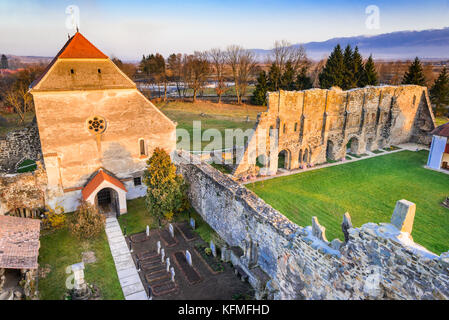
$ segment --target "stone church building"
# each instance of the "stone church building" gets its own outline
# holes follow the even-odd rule
[[[74,211],[82,198],[114,213],[127,213],[126,199],[143,196],[146,190],[142,183],[142,175],[148,159],[155,147],[160,147],[171,153],[176,147],[176,125],[137,90],[135,83],[129,78],[103,53],[78,32],[70,38],[43,73],[29,88],[34,100],[37,123],[44,165],[48,181],[45,192],[45,202],[52,207],[58,205],[63,206],[66,212]]]

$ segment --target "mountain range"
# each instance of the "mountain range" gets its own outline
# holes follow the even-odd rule
[[[364,35],[360,36],[334,38],[320,42],[310,42],[302,44],[305,47],[308,57],[314,60],[318,60],[328,56],[334,47],[339,43],[343,48],[349,43],[352,47],[357,46],[362,54],[366,57],[372,53],[374,59],[392,59],[405,60],[412,59],[417,56],[424,60],[429,59],[449,59],[449,27],[441,29],[432,29],[420,31],[402,31],[369,36]],[[259,49],[251,49],[262,58],[270,54],[271,50]],[[295,48],[301,44],[294,44]]]

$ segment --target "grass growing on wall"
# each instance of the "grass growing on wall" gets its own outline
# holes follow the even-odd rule
[[[39,264],[41,269],[49,265],[51,270],[49,274],[44,278],[39,278],[38,286],[41,300],[61,300],[67,291],[65,283],[67,278],[70,274],[66,274],[66,267],[82,261],[82,252],[89,251],[94,251],[97,262],[86,264],[84,272],[86,281],[90,284],[96,284],[100,289],[102,298],[106,300],[120,300],[124,299],[105,232],[95,239],[83,240],[79,240],[72,235],[67,228],[54,231],[53,233],[41,236],[40,240],[41,244],[39,251]]]
[[[341,224],[344,212],[349,212],[354,226],[359,227],[366,222],[390,222],[393,211],[397,200],[406,199],[415,203],[417,207],[412,235],[415,241],[432,251],[439,254],[449,249],[449,210],[440,205],[444,198],[449,195],[449,179],[448,175],[423,168],[427,160],[428,152],[423,150],[418,152],[405,151],[364,160],[273,179],[246,185],[250,189],[292,221],[302,226],[311,225],[312,216],[317,216],[321,224],[325,227],[328,240],[338,238],[343,239]]]

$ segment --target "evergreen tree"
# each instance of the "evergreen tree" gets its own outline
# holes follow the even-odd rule
[[[268,75],[268,90],[271,91],[278,91],[280,87],[281,81],[281,72],[278,66],[274,63],[273,63],[270,68]]]
[[[257,105],[266,105],[266,94],[268,91],[268,83],[267,76],[265,71],[261,71],[257,79],[257,82],[256,87],[251,98],[251,100],[252,104]]]
[[[435,110],[436,115],[440,116],[444,114],[445,107],[449,105],[449,76],[446,67],[444,67],[430,90],[430,96],[432,103],[434,103],[436,107]]]
[[[362,87],[369,85],[373,86],[378,85],[378,76],[376,71],[374,62],[371,54],[365,63],[365,64],[363,68],[363,74],[359,86]]]
[[[286,90],[294,90],[295,88],[295,70],[294,70],[290,61],[288,61],[285,66],[285,70],[281,77],[281,89]]]
[[[343,90],[347,90],[356,86],[356,83],[354,79],[353,56],[353,52],[350,46],[351,45],[347,45],[344,51],[343,56],[343,82],[341,87]]]
[[[309,89],[313,87],[313,84],[311,78],[307,76],[307,67],[303,67],[297,76],[296,82],[296,86],[297,90],[305,90]]]
[[[9,68],[8,64],[8,60],[6,56],[3,54],[2,53],[0,65],[0,69],[7,69]]]
[[[333,86],[337,86],[342,87],[343,85],[344,73],[344,69],[343,54],[340,45],[337,45],[332,52],[329,57],[327,61],[325,66],[319,76],[319,80],[321,88],[329,88]]]
[[[364,87],[364,77],[365,73],[362,56],[360,55],[358,47],[356,46],[353,53],[352,66],[352,72],[354,76],[354,81],[353,83],[354,87]]]
[[[147,167],[144,173],[144,177],[143,181],[147,187],[146,204],[148,212],[158,218],[160,222],[163,217],[168,220],[172,219],[174,214],[183,210],[188,206],[188,202],[186,195],[187,186],[182,175],[176,173],[176,167],[172,162],[168,153],[163,149],[156,147],[152,156],[147,161]]]
[[[419,59],[416,57],[414,61],[409,67],[408,71],[405,74],[403,79],[402,84],[412,84],[416,85],[425,86],[426,84],[426,80],[423,72],[423,68]]]

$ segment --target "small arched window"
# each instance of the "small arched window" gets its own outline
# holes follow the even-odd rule
[[[146,155],[145,147],[145,143],[144,139],[140,139],[139,141],[140,151],[140,155],[142,156]]]
[[[74,69],[72,69],[70,70],[71,74],[74,74],[75,73]]]

